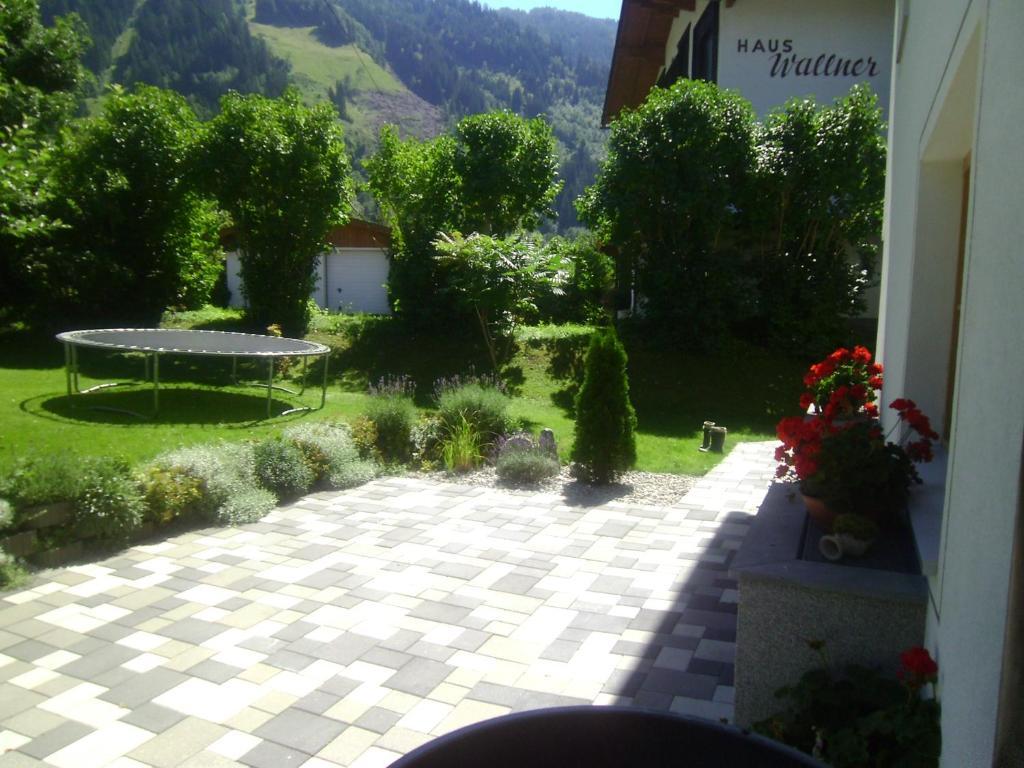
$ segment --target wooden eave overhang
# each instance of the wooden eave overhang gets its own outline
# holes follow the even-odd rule
[[[623,0],[620,15],[601,124],[606,127],[624,108],[634,108],[642,102],[655,84],[664,64],[666,46],[673,21],[680,11],[695,9],[695,0]]]
[[[352,218],[344,225],[334,227],[328,232],[326,240],[332,246],[342,248],[389,248],[391,241],[391,231],[387,226],[359,219]],[[237,229],[232,225],[221,230],[220,235],[221,246],[227,250],[233,250],[237,248]]]

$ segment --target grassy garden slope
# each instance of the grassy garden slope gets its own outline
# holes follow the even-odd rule
[[[309,337],[333,347],[327,403],[323,410],[264,420],[265,394],[258,388],[231,385],[226,362],[194,358],[166,358],[161,365],[161,413],[153,422],[84,407],[88,404],[150,411],[152,388],[142,384],[85,395],[78,409],[68,408],[61,346],[51,337],[31,337],[12,331],[0,335],[0,473],[9,469],[18,457],[38,453],[69,451],[84,455],[120,456],[132,461],[144,460],[170,448],[218,440],[247,440],[276,434],[288,424],[329,419],[352,420],[367,407],[367,385],[387,374],[407,374],[418,383],[417,406],[430,409],[434,380],[469,370],[486,371],[486,353],[473,338],[411,337],[391,319],[345,316],[319,317]],[[638,415],[638,470],[702,475],[722,457],[698,452],[702,422],[707,418],[729,427],[728,447],[742,440],[774,439],[774,424],[795,400],[804,363],[741,348],[706,357],[680,355],[645,346],[627,336],[632,396]],[[575,385],[564,358],[542,333],[532,333],[503,373],[514,395],[510,412],[535,431],[546,426],[555,430],[563,460],[572,446],[573,420],[571,406]],[[141,375],[142,361],[138,356],[89,354],[82,354],[83,385]],[[224,329],[237,328],[238,316],[231,311],[215,310],[176,316],[167,325]],[[320,393],[315,385],[301,398],[274,393],[277,411],[300,400],[315,405]],[[250,380],[260,381],[264,373],[249,368]],[[283,375],[297,382],[298,366]]]

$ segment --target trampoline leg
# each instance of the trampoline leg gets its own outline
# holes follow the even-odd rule
[[[153,417],[155,418],[159,410],[159,388],[160,384],[159,379],[159,358],[158,353],[153,353],[153,360],[152,364],[154,387],[154,410]]]
[[[306,387],[307,381],[307,376],[308,356],[303,356],[302,359],[303,368],[302,369],[301,386],[298,394],[301,395],[304,393]]]
[[[319,406],[321,410],[325,406],[326,398],[326,393],[328,378],[328,370],[329,356],[330,352],[328,351],[324,356],[324,365],[322,383],[321,402]]]
[[[268,359],[268,373],[267,396],[267,418],[271,418],[272,408],[273,378],[274,378],[274,360],[272,357]]]
[[[80,393],[78,373],[77,352],[77,348],[72,345],[71,348],[71,376],[75,393]]]
[[[64,349],[65,365],[66,381],[67,395],[70,407],[74,409],[74,402],[72,388],[71,359],[71,345],[64,343]]]
[[[150,369],[150,357],[147,353],[144,356],[144,377],[143,381],[149,381],[151,376]]]
[[[231,376],[233,385],[238,385],[237,367],[237,356],[232,355],[232,372]]]

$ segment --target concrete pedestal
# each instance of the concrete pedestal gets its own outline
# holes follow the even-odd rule
[[[810,640],[824,641],[829,663],[840,669],[850,664],[881,667],[895,673],[900,652],[912,646],[923,644],[928,591],[927,582],[917,567],[907,568],[908,561],[917,563],[914,553],[884,551],[869,559],[847,563],[819,562],[803,553],[811,550],[806,511],[793,485],[776,483],[769,491],[733,565],[739,584],[739,595],[735,681],[735,724],[745,728],[783,708],[774,694],[779,688],[797,682],[805,671],[823,664],[821,656],[807,645]]]

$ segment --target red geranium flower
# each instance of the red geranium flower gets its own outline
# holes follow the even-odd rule
[[[900,659],[902,668],[898,673],[898,677],[911,688],[918,688],[927,683],[934,683],[937,678],[938,666],[927,649],[920,647],[912,647],[901,654]]]

